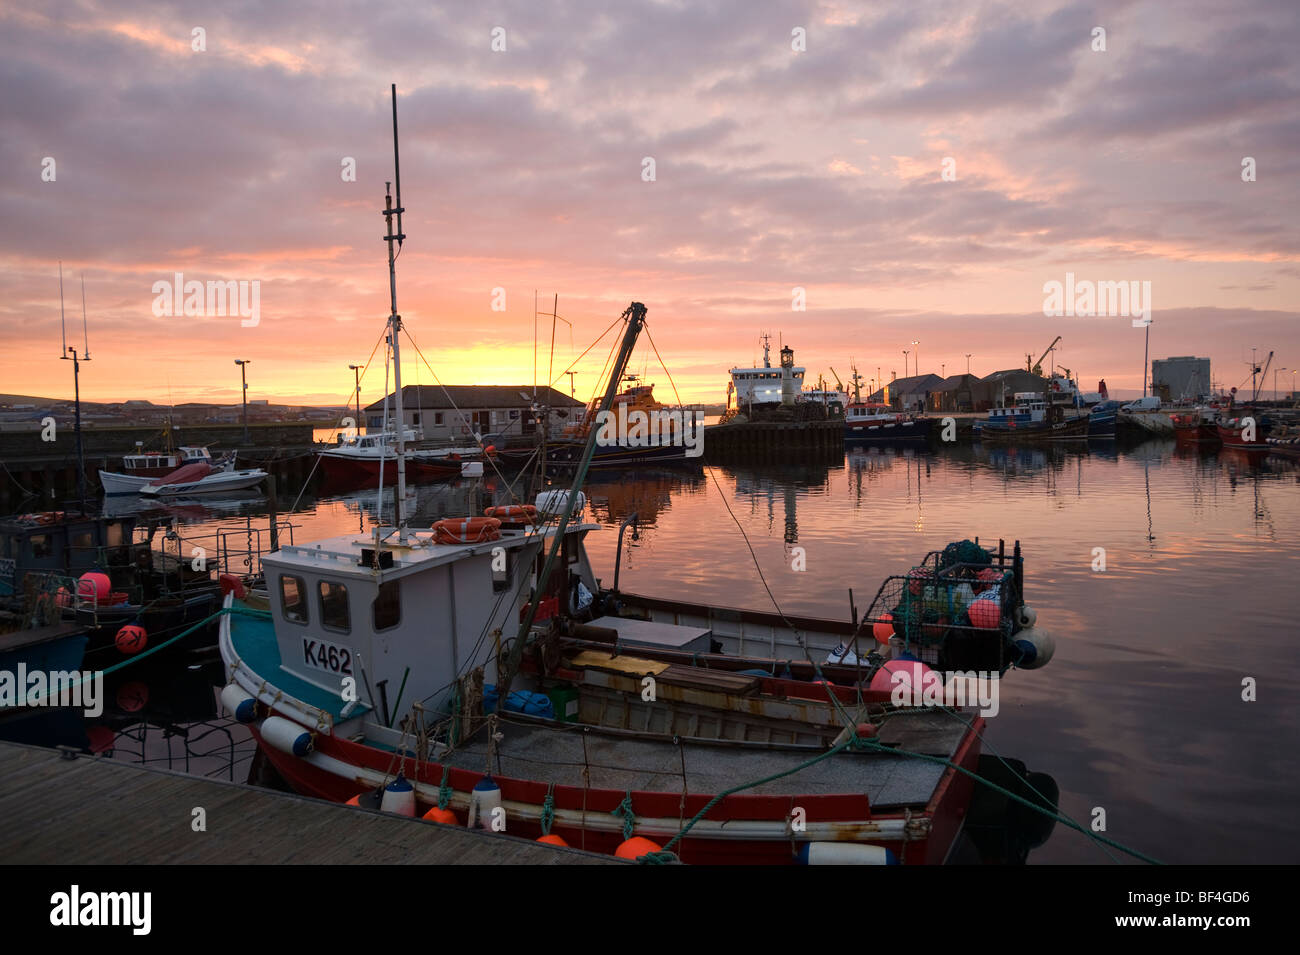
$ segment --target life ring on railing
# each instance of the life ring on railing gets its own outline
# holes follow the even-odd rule
[[[494,517],[472,517],[468,518],[443,519],[432,525],[435,543],[446,544],[480,543],[499,539],[502,521]]]
[[[534,505],[500,505],[486,508],[484,512],[485,516],[498,519],[504,522],[520,523],[525,522],[535,522],[538,511]]]

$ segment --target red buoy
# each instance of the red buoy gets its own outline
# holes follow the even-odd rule
[[[130,655],[140,652],[147,646],[148,636],[145,628],[137,624],[128,624],[119,629],[115,637],[115,645],[120,652]]]

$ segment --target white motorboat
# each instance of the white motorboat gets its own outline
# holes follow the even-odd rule
[[[181,468],[167,476],[140,488],[139,492],[142,496],[155,498],[189,496],[235,491],[257,486],[268,476],[267,472],[259,468],[236,469],[232,463],[220,470],[213,470],[207,463],[197,462]]]

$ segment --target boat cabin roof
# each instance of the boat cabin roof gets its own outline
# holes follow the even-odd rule
[[[489,554],[497,547],[512,549],[549,540],[553,537],[557,524],[537,528],[530,526],[520,529],[502,528],[500,539],[471,544],[435,544],[432,530],[408,528],[406,545],[397,542],[396,527],[380,528],[380,549],[393,554],[392,568],[385,568],[384,577],[388,579],[447,565],[474,555]],[[375,571],[362,563],[362,550],[375,550],[374,534],[348,534],[324,539],[305,545],[288,545],[262,559],[263,563],[282,572],[301,571],[315,573],[326,571],[335,575],[372,577]],[[601,524],[571,523],[566,530],[567,535],[600,529]]]

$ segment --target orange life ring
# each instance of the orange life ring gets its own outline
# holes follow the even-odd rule
[[[488,517],[496,518],[502,521],[519,523],[535,521],[538,513],[537,508],[532,505],[502,505],[485,508],[484,514]]]
[[[466,518],[443,519],[432,525],[435,543],[446,544],[480,543],[500,539],[501,520],[494,517],[470,517]]]

